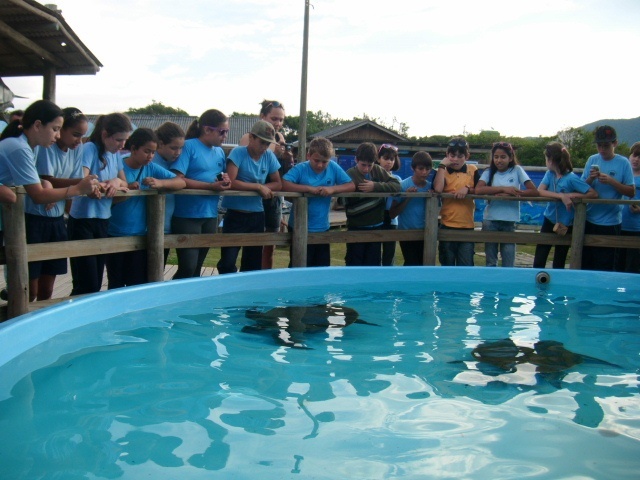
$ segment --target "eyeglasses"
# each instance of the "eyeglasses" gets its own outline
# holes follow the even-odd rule
[[[391,144],[385,143],[381,145],[378,152],[380,155],[380,152],[384,149],[389,149],[395,151],[393,152],[398,152],[398,148]]]
[[[468,143],[464,140],[455,140],[448,143],[448,146],[451,147],[468,148]]]
[[[273,102],[269,102],[264,108],[265,109],[270,109],[270,107],[279,108],[285,109],[282,103],[275,101],[271,101]]]
[[[231,130],[227,128],[227,129],[219,127],[216,127],[205,125],[206,127],[211,129],[212,130],[217,132],[222,136],[227,135],[230,131]]]

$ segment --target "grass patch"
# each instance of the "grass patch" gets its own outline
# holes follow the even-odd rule
[[[331,244],[331,266],[345,266],[346,244],[337,243],[339,244]],[[289,247],[283,246],[276,248],[274,256],[274,268],[288,268],[290,258],[289,251]],[[204,267],[216,267],[217,263],[220,258],[220,248],[211,248],[204,262]],[[476,266],[485,266],[484,243],[476,243],[476,254],[474,260]],[[521,254],[523,253],[533,257],[535,250],[535,245],[517,245],[517,252]],[[399,266],[403,265],[404,260],[398,243],[396,250],[395,264]],[[174,249],[172,249],[168,258],[167,264],[177,264],[177,257]],[[549,257],[553,259],[553,250]]]

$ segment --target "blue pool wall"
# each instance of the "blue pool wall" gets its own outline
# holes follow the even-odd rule
[[[606,298],[611,293],[623,290],[630,292],[629,300],[640,301],[640,285],[637,275],[607,272],[564,270],[545,270],[550,276],[550,283],[543,286],[536,284],[536,275],[542,270],[514,268],[455,267],[329,267],[323,268],[280,269],[155,283],[103,292],[67,301],[0,323],[0,377],[5,385],[12,385],[7,376],[15,377],[56,360],[48,358],[44,342],[57,335],[88,324],[113,318],[124,313],[186,301],[194,301],[237,292],[268,290],[282,286],[279,298],[286,297],[286,290],[320,285],[335,286],[352,285],[360,289],[372,284],[414,281],[426,282],[427,290],[470,291],[493,291],[491,285],[522,286],[522,294],[535,294],[539,288],[559,288],[558,294],[585,295],[587,299],[595,297],[584,290],[597,291],[597,297]],[[2,367],[28,349],[41,349],[35,357],[39,365],[12,365],[11,370]]]

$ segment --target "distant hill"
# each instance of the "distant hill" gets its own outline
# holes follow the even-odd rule
[[[616,129],[618,137],[618,143],[626,143],[630,146],[634,143],[640,140],[640,117],[630,119],[608,119],[600,120],[585,125],[579,128],[589,131],[593,131],[599,125],[609,125]]]

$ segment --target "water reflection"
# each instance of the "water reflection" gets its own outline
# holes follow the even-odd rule
[[[615,335],[623,322],[612,313],[637,318],[637,305],[604,306],[555,295],[510,295],[499,292],[390,291],[378,292],[333,290],[322,297],[308,298],[306,304],[248,302],[240,306],[178,307],[162,314],[162,320],[149,327],[148,311],[130,315],[130,326],[109,335],[121,341],[63,355],[53,364],[27,375],[12,388],[12,397],[0,403],[5,458],[16,459],[13,478],[42,476],[50,472],[118,478],[149,466],[215,471],[235,468],[247,458],[259,466],[287,465],[287,471],[309,475],[312,459],[329,452],[336,469],[355,461],[363,471],[386,472],[421,471],[426,465],[438,469],[448,461],[460,465],[460,477],[471,476],[485,465],[501,465],[506,470],[523,461],[509,463],[495,445],[514,439],[506,417],[534,421],[553,411],[553,417],[594,428],[606,423],[608,431],[620,436],[615,403],[638,395],[637,350],[623,342],[638,342],[639,324],[624,323],[625,336]],[[306,349],[290,348],[292,343],[272,341],[284,331]],[[446,455],[450,451],[465,452],[456,459]],[[379,326],[358,324],[361,318]],[[528,463],[531,472],[541,467]],[[526,411],[516,414],[521,403]],[[462,461],[467,455],[476,461]]]

